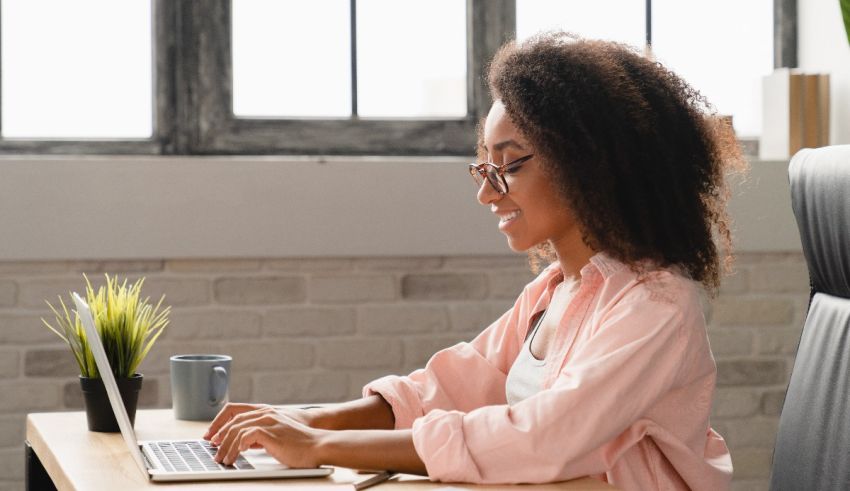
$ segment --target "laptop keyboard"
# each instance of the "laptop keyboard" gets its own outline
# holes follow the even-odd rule
[[[240,454],[232,466],[225,466],[215,462],[214,457],[216,450],[207,440],[193,440],[191,441],[173,441],[153,442],[149,443],[150,448],[165,468],[170,471],[177,472],[198,472],[228,470],[242,470],[255,468]]]

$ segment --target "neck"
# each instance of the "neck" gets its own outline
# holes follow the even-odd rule
[[[557,243],[551,243],[556,253],[564,278],[574,278],[580,281],[580,272],[583,267],[588,264],[589,260],[596,252],[586,245],[583,241],[580,236],[574,236],[569,239],[560,241]]]

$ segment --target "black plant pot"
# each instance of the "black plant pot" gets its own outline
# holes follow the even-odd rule
[[[106,432],[116,432],[120,430],[109,400],[102,378],[92,378],[80,376],[80,380],[85,402],[89,431]],[[137,373],[131,378],[116,378],[117,385],[132,427],[134,423],[138,399],[138,395],[142,385],[143,375]]]

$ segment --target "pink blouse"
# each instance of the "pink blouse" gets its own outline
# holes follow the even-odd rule
[[[547,355],[547,372],[540,392],[512,406],[506,405],[505,378],[521,347],[533,315],[546,308],[562,274],[556,262],[526,286],[513,307],[469,343],[461,343],[436,353],[423,368],[403,377],[387,376],[372,382],[363,388],[364,395],[379,394],[392,406],[396,429],[411,428],[416,451],[425,463],[430,479],[448,482],[493,483],[540,483],[561,481],[588,475],[628,490],[673,489],[728,490],[732,473],[731,457],[722,437],[710,428],[709,417],[717,372],[708,341],[696,283],[670,270],[656,270],[641,278],[629,268],[603,254],[596,254],[581,271],[581,285],[554,334]]]

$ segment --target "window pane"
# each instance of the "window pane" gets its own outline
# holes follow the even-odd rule
[[[246,117],[343,117],[351,115],[350,24],[349,0],[232,0],[233,110],[235,115]]]
[[[761,133],[761,77],[772,72],[773,22],[773,0],[753,0],[745,2],[734,0],[715,0],[711,2],[692,0],[654,0],[653,5],[653,48],[658,60],[682,76],[712,102],[721,114],[733,114],[733,123],[739,136],[755,136]]]
[[[36,138],[147,138],[151,136],[153,124],[151,44],[151,0],[2,0],[2,23],[0,27],[2,34],[2,129],[3,137]]]
[[[623,42],[642,49],[645,43],[645,0],[516,0],[517,38],[524,39],[540,31],[555,30],[564,30],[573,32],[583,37]]]
[[[462,0],[358,0],[357,7],[358,114],[365,117],[464,117],[467,113],[466,86],[466,2]]]

